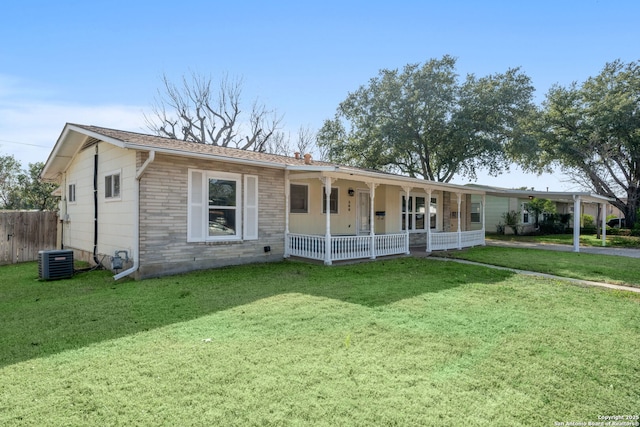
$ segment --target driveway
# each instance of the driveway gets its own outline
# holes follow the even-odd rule
[[[528,242],[519,242],[495,240],[486,239],[486,244],[489,246],[512,247],[517,248],[527,248],[548,250],[569,252],[573,252],[573,246],[569,245],[551,244]],[[580,253],[586,253],[622,256],[634,258],[640,258],[640,249],[635,249],[611,247],[580,246]]]

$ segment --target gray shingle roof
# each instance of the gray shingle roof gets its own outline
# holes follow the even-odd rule
[[[447,191],[461,191],[470,194],[484,194],[486,190],[474,189],[453,184],[435,182],[403,176],[383,171],[367,169],[314,160],[311,165],[307,165],[302,157],[298,159],[286,156],[190,142],[164,137],[89,125],[67,123],[47,161],[41,175],[43,179],[54,182],[67,167],[72,158],[82,144],[87,144],[87,139],[78,135],[88,136],[92,139],[105,141],[128,149],[163,152],[167,154],[189,157],[205,157],[222,161],[254,163],[266,167],[285,168],[302,172],[310,171],[339,174],[369,181],[378,181],[391,182],[395,185],[406,185],[411,188],[427,186]]]
[[[69,124],[71,125],[80,128],[132,145],[154,149],[162,149],[169,150],[186,155],[193,154],[208,155],[253,161],[286,165],[305,165],[303,158],[298,159],[291,157],[273,154],[238,149],[184,141],[171,138],[93,126],[76,124]],[[338,166],[336,164],[313,160],[313,165],[320,166]]]

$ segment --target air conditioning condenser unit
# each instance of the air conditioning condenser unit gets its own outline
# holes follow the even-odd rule
[[[39,278],[45,280],[53,280],[73,277],[74,271],[73,250],[48,250],[46,251],[39,251],[38,256],[38,266]]]

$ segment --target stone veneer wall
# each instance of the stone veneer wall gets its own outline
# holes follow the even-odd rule
[[[447,232],[451,231],[450,223],[451,203],[451,197],[452,193],[443,191],[443,212],[441,222],[442,220],[442,231]]]

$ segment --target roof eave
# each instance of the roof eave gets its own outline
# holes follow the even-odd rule
[[[123,148],[141,151],[154,151],[157,153],[185,157],[220,161],[225,162],[258,166],[283,169],[287,166],[286,164],[257,160],[245,159],[219,155],[186,151],[132,143],[125,142]]]

